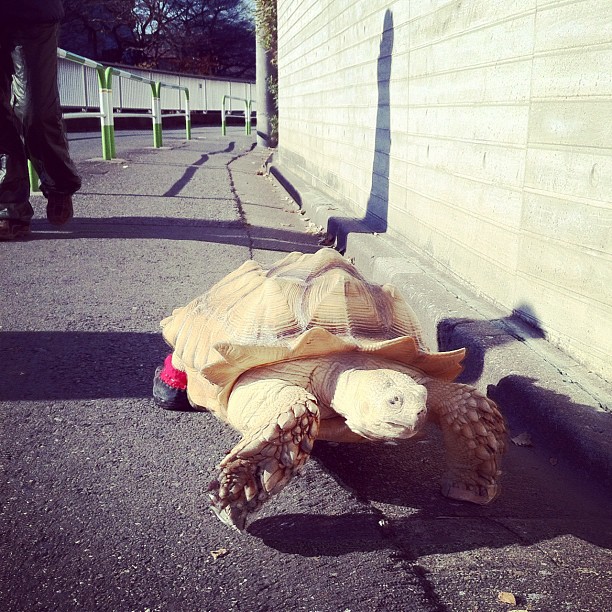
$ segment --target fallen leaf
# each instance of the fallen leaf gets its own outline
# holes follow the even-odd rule
[[[499,592],[498,595],[498,599],[500,602],[512,605],[516,605],[516,599],[514,595],[512,593],[508,592]]]
[[[211,551],[210,552],[210,553],[216,561],[217,558],[227,555],[229,551],[225,548],[219,548],[219,549]]]
[[[308,223],[308,224],[305,230],[306,233],[317,235],[323,233],[323,228],[312,223]]]
[[[525,447],[529,447],[533,446],[530,434],[525,432],[517,436],[512,438],[511,439],[514,444],[518,446]]]

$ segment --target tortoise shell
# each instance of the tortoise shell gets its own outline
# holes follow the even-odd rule
[[[161,322],[164,338],[174,350],[173,363],[188,373],[188,395],[195,404],[222,412],[234,382],[241,374],[252,368],[282,361],[353,351],[373,353],[418,369],[433,377],[451,381],[460,373],[464,349],[440,354],[430,352],[423,341],[421,327],[415,314],[393,285],[380,285],[369,282],[334,249],[324,248],[313,254],[291,253],[267,270],[254,261],[248,261],[213,286],[208,292],[181,308],[175,309],[172,315]]]

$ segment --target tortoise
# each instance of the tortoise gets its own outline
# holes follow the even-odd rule
[[[174,350],[155,373],[154,394],[157,403],[166,408],[179,408],[187,399],[193,408],[207,409],[244,436],[219,464],[220,475],[210,486],[211,508],[224,523],[243,530],[249,514],[259,509],[269,497],[278,493],[307,461],[316,439],[339,442],[390,441],[413,437],[429,419],[441,428],[449,465],[441,486],[443,496],[484,505],[495,498],[499,490],[500,461],[505,445],[505,422],[494,402],[471,386],[452,382],[461,371],[466,349],[432,353],[425,345],[416,315],[394,286],[370,283],[339,252],[325,247],[313,254],[291,253],[266,270],[251,259],[217,283],[210,290],[161,321],[163,337]]]

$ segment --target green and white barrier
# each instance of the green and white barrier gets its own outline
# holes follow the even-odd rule
[[[115,158],[114,126],[110,69],[99,63],[76,54],[57,48],[57,56],[75,63],[95,69],[98,76],[99,96],[100,112],[92,112],[64,113],[62,118],[67,119],[89,117],[99,117],[101,121],[102,153],[103,159],[108,160]]]
[[[121,113],[121,117],[152,117],[154,147],[158,148],[162,146],[162,118],[185,116],[186,139],[191,140],[191,121],[189,99],[189,88],[182,86],[153,80],[113,67],[107,67],[94,61],[58,48],[57,53],[58,57],[86,66],[96,69],[98,76],[100,107],[100,113],[90,112],[66,113],[62,116],[66,119],[88,117],[101,117],[101,127],[103,159],[110,160],[116,157],[114,130],[114,116],[112,82],[112,76],[140,82],[151,86],[152,94],[151,113]],[[185,112],[162,114],[160,99],[162,87],[180,90],[185,93]]]
[[[28,172],[31,191],[35,192],[39,190],[39,178],[35,168],[29,159],[27,163],[28,168]]]
[[[251,134],[251,116],[252,100],[248,100],[244,98],[236,97],[228,95],[224,95],[222,99],[222,135],[226,135],[227,131],[226,126],[226,117],[227,113],[226,108],[226,101],[232,99],[241,101],[245,103],[245,134]]]

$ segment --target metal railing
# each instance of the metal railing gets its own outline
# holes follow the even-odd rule
[[[162,119],[173,117],[185,117],[186,140],[191,140],[191,113],[198,112],[221,111],[223,133],[226,134],[225,121],[226,113],[234,111],[231,100],[238,100],[247,103],[245,114],[245,129],[247,134],[251,133],[250,118],[255,101],[251,97],[251,91],[255,84],[248,81],[186,75],[175,75],[158,71],[134,68],[127,71],[115,66],[107,66],[71,52],[58,48],[58,85],[62,109],[81,108],[78,112],[63,111],[63,119],[100,118],[103,159],[110,160],[116,158],[115,139],[115,117],[151,117],[154,147],[158,148],[163,145]],[[38,178],[33,167],[29,162],[30,182],[34,191],[38,188]],[[151,93],[147,96],[140,84],[149,85]],[[221,107],[216,105],[223,95]],[[229,102],[230,109],[226,109],[226,98]],[[190,89],[196,92],[196,96],[190,95]],[[119,77],[114,84],[112,76]],[[243,98],[232,94],[243,94]]]
[[[227,95],[234,97],[251,99],[255,97],[255,83],[247,80],[207,76],[206,77],[112,64],[106,65],[152,81],[160,81],[188,88],[190,92],[190,109],[192,114],[220,113],[222,96]],[[67,110],[96,109],[99,105],[97,69],[70,61],[60,56],[58,63],[58,82],[62,107]],[[118,114],[148,108],[150,103],[150,95],[145,87],[140,87],[139,83],[129,79],[116,79],[113,84],[113,106]],[[182,96],[178,89],[162,89],[161,100],[162,111],[184,110]],[[241,110],[243,105],[230,99],[228,105],[231,110]]]
[[[191,139],[191,118],[189,89],[183,86],[151,79],[113,67],[107,67],[97,62],[58,48],[57,53],[59,57],[80,65],[95,69],[98,77],[99,101],[99,112],[86,111],[63,114],[64,119],[70,119],[88,117],[99,117],[101,121],[102,149],[102,159],[109,160],[116,157],[114,130],[114,111],[112,81],[113,76],[145,84],[151,88],[151,112],[121,112],[121,117],[148,117],[152,118],[153,140],[154,147],[158,148],[163,145],[162,124],[162,119],[168,117],[185,116],[186,140]],[[162,88],[176,89],[184,93],[184,110],[177,112],[163,114],[160,101]]]
[[[244,102],[245,106],[244,114],[245,126],[245,134],[251,134],[251,112],[253,101],[254,100],[227,95],[224,95],[222,99],[222,135],[226,135],[227,130],[226,125],[226,119],[228,115],[231,115],[231,111],[226,110],[226,104],[227,100],[238,100]]]

